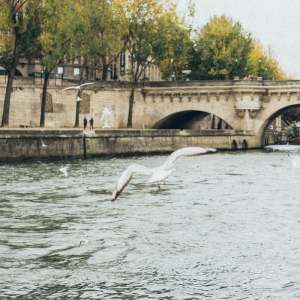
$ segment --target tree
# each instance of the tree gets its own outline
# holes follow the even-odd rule
[[[30,55],[40,56],[42,60],[43,73],[44,79],[41,106],[40,123],[40,127],[45,127],[45,115],[46,97],[48,82],[52,71],[57,67],[59,63],[69,51],[72,44],[72,40],[78,30],[78,25],[76,15],[74,12],[74,2],[70,0],[69,1],[51,0],[47,0],[43,2],[43,6],[41,10],[43,14],[43,17],[38,25],[40,33],[37,40],[36,52]]]
[[[95,67],[102,67],[102,80],[106,80],[108,68],[111,63],[119,54],[123,47],[122,37],[126,28],[123,23],[124,21],[124,12],[123,1],[113,1],[103,0],[93,1],[81,0],[77,6],[77,14],[80,21],[80,29],[74,40],[72,49],[78,53],[84,58],[85,62],[89,64],[89,69],[95,70]]]
[[[178,28],[179,21],[175,11],[175,6],[167,1],[157,0],[127,0],[124,4],[126,16],[127,31],[123,38],[126,50],[129,54],[131,85],[130,89],[129,104],[127,127],[132,128],[132,118],[134,98],[135,89],[138,82],[144,77],[146,68],[153,64],[157,64],[169,58],[172,48],[180,47],[185,41],[180,40],[181,36],[173,36],[174,28]]]
[[[81,63],[80,84],[82,84],[84,80],[92,76],[93,79],[93,72],[101,68],[102,70],[102,80],[106,80],[110,64],[116,59],[123,47],[123,43],[121,39],[125,26],[122,26],[122,20],[124,20],[124,9],[120,2],[116,1],[100,0],[86,1],[88,0],[79,0],[75,6],[76,14],[76,21],[78,24],[78,30],[76,36],[74,36],[70,50],[70,56],[73,57],[80,56],[82,59]],[[79,116],[80,102],[77,101],[75,123],[75,127],[79,127]],[[82,92],[80,89],[77,96],[80,97]],[[85,72],[85,79],[84,76],[84,70]]]
[[[268,53],[265,52],[262,45],[256,40],[253,41],[253,46],[252,50],[249,55],[248,66],[249,73],[255,77],[261,77],[264,79],[286,79],[286,75],[279,66],[277,60],[275,59],[270,47],[268,47]]]
[[[243,73],[247,65],[248,58],[252,48],[252,41],[251,34],[244,31],[240,23],[236,23],[230,18],[223,15],[221,17],[213,16],[210,20],[196,35],[193,52],[190,54],[193,58],[192,62],[193,70],[192,75],[193,79],[228,79]]]
[[[221,17],[213,16],[207,24],[197,32],[189,54],[192,72],[191,79],[231,79],[235,76],[242,77],[249,75],[256,77],[262,77],[265,79],[283,79],[287,77],[279,67],[269,46],[267,54],[265,53],[262,46],[257,40],[253,39],[251,33],[246,32],[242,27],[241,24],[226,16],[222,15]]]
[[[42,4],[40,0],[26,0],[20,1],[0,0],[1,13],[0,20],[0,29],[4,32],[9,32],[11,36],[11,39],[7,38],[4,42],[5,47],[2,48],[1,55],[2,61],[8,69],[8,77],[4,102],[1,127],[9,127],[9,119],[10,101],[15,73],[20,56],[20,54],[26,51],[28,46],[34,44],[32,40],[30,44],[26,42],[35,28],[34,24],[39,20],[40,10]]]

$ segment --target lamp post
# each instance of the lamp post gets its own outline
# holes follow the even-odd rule
[[[265,77],[267,80],[268,72],[268,68],[265,68]]]
[[[259,61],[258,68],[258,77],[261,77],[261,59],[259,59],[258,63]]]
[[[235,59],[235,75],[233,75],[237,77],[238,75],[237,69],[237,65],[238,59]]]
[[[172,72],[173,72],[171,76],[171,81],[175,81],[175,67],[174,58],[172,55],[171,60]]]

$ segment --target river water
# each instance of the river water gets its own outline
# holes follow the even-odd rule
[[[0,299],[267,299],[300,299],[300,212],[299,189],[300,168],[293,167],[286,152],[300,153],[300,148],[283,145],[281,149],[239,152],[220,152],[210,155],[180,158],[175,164],[176,171],[161,186],[145,184],[147,177],[136,175],[115,202],[110,201],[112,191],[121,172],[129,165],[134,162],[153,167],[161,164],[167,155],[160,155],[61,161],[46,161],[2,164],[0,168],[1,197],[0,208]],[[69,166],[67,178],[58,170],[63,166]],[[78,245],[82,235],[86,235],[89,242]]]

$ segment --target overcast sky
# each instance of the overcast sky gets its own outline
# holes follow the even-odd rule
[[[223,14],[232,18],[235,22],[240,22],[243,28],[252,34],[255,38],[259,40],[266,51],[269,45],[270,45],[274,55],[280,66],[287,74],[295,79],[300,79],[300,0],[194,0],[196,7],[196,14],[194,22],[194,26],[201,27],[208,22],[210,17],[214,15],[219,16]],[[187,5],[188,0],[177,0],[181,13]]]

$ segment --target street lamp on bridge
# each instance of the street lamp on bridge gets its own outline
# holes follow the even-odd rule
[[[235,59],[235,72],[234,76],[238,76],[237,67],[238,59]]]
[[[259,61],[258,68],[258,77],[261,77],[261,59],[259,59],[258,63]]]

